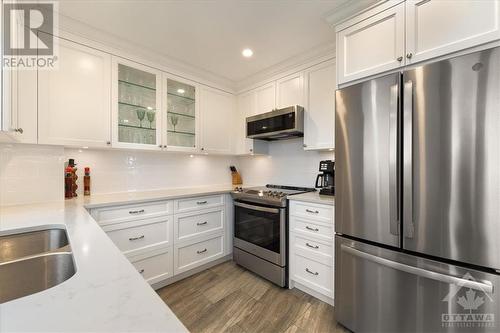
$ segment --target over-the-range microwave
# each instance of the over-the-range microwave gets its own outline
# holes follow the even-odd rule
[[[247,138],[266,140],[268,141],[286,139],[292,137],[302,137],[304,128],[304,107],[297,105],[284,108],[265,113],[246,118],[246,133]]]

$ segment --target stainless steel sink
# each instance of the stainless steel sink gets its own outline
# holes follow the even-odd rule
[[[67,280],[77,272],[67,235],[65,229],[46,229],[44,230],[0,236],[0,304],[6,302],[42,291],[53,287]]]
[[[0,236],[0,263],[18,259],[24,257],[48,252],[68,246],[68,238],[65,230],[53,228],[36,231],[19,233],[10,235]]]

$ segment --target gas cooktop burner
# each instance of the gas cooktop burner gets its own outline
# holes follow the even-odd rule
[[[313,188],[301,187],[285,186],[268,184],[264,187],[259,187],[243,188],[239,187],[234,190],[232,194],[233,198],[237,200],[255,202],[275,206],[286,207],[287,202],[286,200],[288,196],[308,192],[317,191]]]

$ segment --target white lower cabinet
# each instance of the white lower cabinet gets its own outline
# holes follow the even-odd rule
[[[228,247],[232,233],[226,216],[230,213],[230,204],[229,195],[219,194],[217,195],[197,196],[165,201],[156,201],[115,206],[108,206],[91,209],[91,214],[114,243],[130,261],[147,282],[158,287],[171,283],[169,279],[180,273],[187,273],[194,268],[208,264],[229,254]]]
[[[334,207],[329,205],[319,204],[298,201],[292,200],[290,207],[290,271],[289,275],[290,281],[290,287],[295,287],[302,290],[333,305],[334,291],[334,221],[333,217]]]

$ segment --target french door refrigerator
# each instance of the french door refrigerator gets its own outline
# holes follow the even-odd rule
[[[341,89],[336,92],[336,110],[335,309],[337,321],[355,332],[500,332],[500,54],[500,48],[492,48],[389,75]]]

